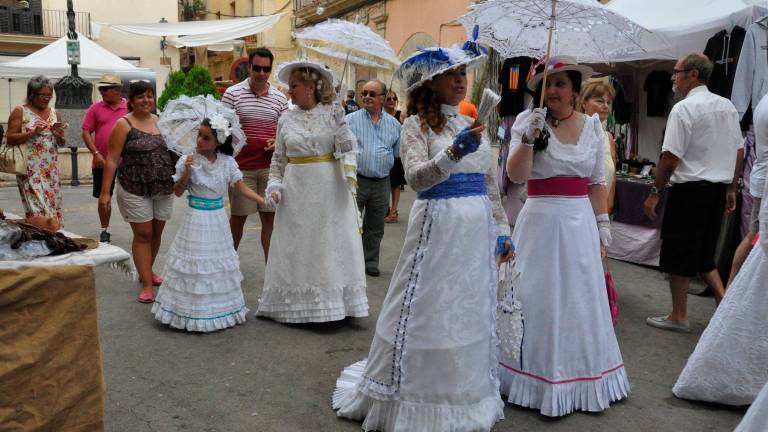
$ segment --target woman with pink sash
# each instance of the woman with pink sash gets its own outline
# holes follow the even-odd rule
[[[518,116],[513,127],[507,169],[510,179],[515,182],[528,182],[528,198],[517,220],[512,237],[517,247],[516,267],[520,274],[515,292],[522,305],[525,331],[519,358],[514,364],[500,363],[501,392],[513,404],[538,409],[545,416],[562,416],[575,411],[603,411],[611,402],[628,397],[629,384],[612,324],[601,261],[601,252],[610,242],[610,224],[607,213],[603,152],[604,134],[598,115],[589,117],[574,110],[574,104],[582,82],[591,75],[592,69],[578,64],[569,56],[552,57],[546,64],[548,74],[544,91],[542,83],[544,64],[536,68],[536,74],[528,83],[529,89],[536,92],[537,104],[543,91],[546,108],[525,111]]]

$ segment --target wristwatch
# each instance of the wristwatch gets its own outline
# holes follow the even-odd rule
[[[655,186],[651,186],[650,191],[651,194],[658,195],[660,192],[658,188],[654,185]]]

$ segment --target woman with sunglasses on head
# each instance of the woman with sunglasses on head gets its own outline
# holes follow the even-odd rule
[[[572,57],[557,56],[538,66],[527,87],[536,93],[534,100],[537,104],[543,92],[545,108],[538,108],[520,113],[512,127],[507,172],[512,182],[528,182],[528,197],[518,217],[512,237],[517,247],[516,268],[520,273],[514,292],[521,303],[524,320],[524,337],[518,361],[513,364],[500,363],[501,389],[511,403],[539,410],[544,415],[553,417],[566,415],[574,411],[603,411],[612,403],[628,396],[629,384],[612,324],[601,260],[602,251],[610,242],[610,224],[607,213],[604,168],[604,132],[598,115],[589,117],[576,111],[575,106],[582,82],[591,76],[592,68],[577,64]],[[543,83],[545,65],[547,69],[546,88]]]
[[[407,184],[401,158],[396,155],[392,169],[390,170],[391,200],[391,206],[385,219],[385,223],[394,223],[398,222],[398,207],[401,189]],[[402,124],[404,119],[401,111],[397,110],[398,100],[398,96],[394,91],[390,90],[387,94],[384,104],[384,110],[395,118]]]
[[[270,256],[265,269],[264,284],[256,314],[283,323],[311,323],[342,320],[346,317],[364,317],[368,315],[368,307],[363,249],[357,218],[358,214],[352,187],[356,172],[354,157],[357,151],[356,142],[345,119],[343,109],[336,99],[333,74],[327,66],[310,60],[297,60],[280,66],[277,80],[289,86],[289,93],[295,106],[280,117],[266,191],[267,196],[276,206]]]
[[[458,113],[458,105],[467,92],[467,68],[481,64],[487,56],[457,48],[426,48],[404,61],[396,74],[409,85],[408,112],[401,134],[402,155],[407,181],[418,193],[412,208],[404,244],[378,319],[368,358],[345,368],[337,382],[332,404],[339,416],[363,421],[363,430],[438,432],[448,431],[461,432],[488,431],[503,415],[503,402],[499,393],[494,322],[498,263],[512,258],[508,223],[500,202],[489,141],[481,136],[484,126],[475,124],[473,119]]]
[[[64,131],[65,127],[61,122],[60,114],[50,105],[53,94],[53,85],[45,76],[39,75],[30,79],[27,85],[26,103],[14,108],[8,120],[7,145],[12,146],[24,146],[27,159],[27,171],[25,175],[17,175],[16,180],[27,217],[40,216],[48,218],[51,227],[61,228],[63,221],[61,206],[61,186],[58,167],[58,147],[65,145]]]
[[[173,175],[175,171],[174,161],[157,126],[157,117],[154,113],[155,107],[154,90],[148,81],[135,81],[130,84],[128,96],[129,113],[115,123],[109,138],[109,146],[105,164],[99,203],[100,212],[108,212],[111,208],[111,186],[113,179],[117,178],[115,189],[118,207],[124,220],[130,224],[133,233],[132,248],[134,262],[138,271],[142,289],[136,300],[143,303],[152,303],[154,299],[153,286],[161,285],[162,279],[153,272],[153,266],[158,252],[165,223],[171,218],[173,206]]]

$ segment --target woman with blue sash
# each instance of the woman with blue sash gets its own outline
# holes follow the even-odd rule
[[[458,112],[458,104],[466,95],[467,69],[480,64],[487,56],[458,48],[426,48],[407,59],[396,73],[409,85],[408,117],[402,126],[401,151],[407,182],[419,193],[410,213],[405,242],[378,320],[368,358],[345,368],[337,382],[332,404],[340,416],[363,421],[363,430],[398,431],[488,431],[503,415],[503,402],[500,396],[496,359],[495,310],[498,264],[511,258],[509,226],[500,202],[489,141],[480,135],[484,127]]]
[[[151,311],[157,320],[174,328],[198,332],[209,332],[223,329],[244,323],[249,310],[245,304],[241,283],[243,279],[239,266],[239,258],[234,248],[227,214],[223,207],[223,198],[231,184],[244,196],[259,203],[264,203],[264,199],[246,186],[242,180],[242,175],[233,156],[232,124],[220,114],[215,113],[202,121],[197,134],[197,147],[195,155],[185,155],[178,160],[174,177],[174,192],[178,197],[188,192],[187,199],[189,207],[168,251],[166,264],[162,275],[164,282],[160,287]]]

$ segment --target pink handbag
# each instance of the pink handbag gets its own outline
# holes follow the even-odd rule
[[[617,326],[619,312],[618,303],[618,297],[616,288],[615,283],[610,272],[605,272],[605,281],[607,292],[609,307],[611,315],[613,326]]]

